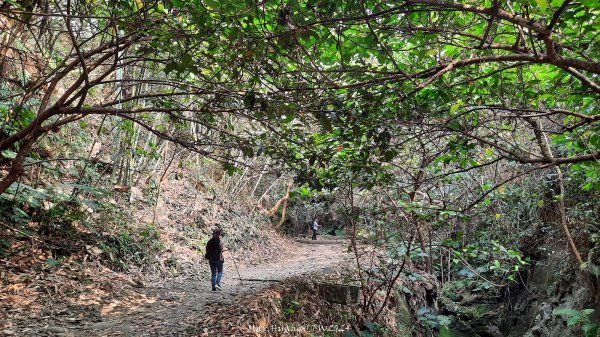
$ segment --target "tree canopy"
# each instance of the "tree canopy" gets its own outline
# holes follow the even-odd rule
[[[189,149],[231,164],[239,157],[265,153],[280,159],[298,171],[299,181],[318,186],[333,186],[337,175],[361,171],[367,188],[386,178],[385,168],[396,158],[412,167],[415,176],[429,165],[444,165],[462,171],[504,161],[525,164],[524,171],[566,164],[590,177],[596,177],[600,142],[596,134],[598,107],[598,4],[594,1],[471,1],[360,1],[356,2],[318,1],[257,2],[249,1],[122,1],[4,1],[2,6],[3,56],[16,62],[3,65],[3,118],[1,150],[11,164],[0,190],[4,191],[22,171],[21,164],[36,140],[49,131],[92,115],[115,116],[131,121],[162,138],[177,142]],[[583,188],[600,187],[593,178]]]

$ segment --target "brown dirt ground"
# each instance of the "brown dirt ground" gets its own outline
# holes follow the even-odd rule
[[[113,272],[99,265],[94,269],[84,269],[66,264],[60,271],[36,276],[43,287],[33,287],[37,280],[19,283],[12,281],[11,286],[17,288],[0,290],[0,336],[59,336],[63,337],[86,336],[195,336],[203,331],[198,323],[211,314],[205,310],[207,305],[223,304],[230,305],[250,294],[259,292],[274,282],[297,276],[309,275],[313,273],[328,273],[348,261],[347,245],[338,243],[330,244],[313,244],[282,240],[280,247],[284,254],[273,254],[273,260],[257,263],[238,261],[239,272],[242,279],[269,280],[265,281],[240,281],[230,253],[226,253],[225,271],[223,281],[223,292],[210,292],[210,274],[207,263],[196,272],[175,278],[154,277],[144,278],[139,274],[126,275]]]

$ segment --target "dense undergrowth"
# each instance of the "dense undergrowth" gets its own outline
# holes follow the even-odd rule
[[[63,130],[60,134],[50,136],[32,155],[28,162],[33,168],[31,173],[12,185],[0,197],[0,256],[5,260],[19,260],[14,265],[27,269],[34,265],[52,267],[70,256],[82,262],[96,260],[117,271],[133,269],[149,272],[185,272],[186,266],[201,263],[204,247],[213,227],[218,225],[225,230],[227,243],[233,251],[244,250],[259,246],[270,247],[269,238],[261,235],[261,228],[268,227],[269,220],[257,211],[249,212],[249,196],[242,194],[237,203],[231,201],[232,195],[249,186],[245,183],[235,191],[232,186],[240,183],[241,177],[229,177],[219,164],[205,160],[201,162],[171,151],[165,142],[157,143],[162,156],[156,154],[157,150],[138,148],[135,164],[130,167],[119,166],[110,159],[121,152],[128,153],[133,145],[126,142],[129,133],[121,134],[119,144],[103,141],[103,135],[90,135],[87,130],[94,127],[103,128],[99,119],[97,124],[91,123],[83,128]],[[41,252],[45,259],[25,258],[32,250]],[[152,176],[159,171],[163,179]],[[118,129],[123,127],[121,122],[113,126]],[[63,139],[74,139],[70,144]]]
[[[597,204],[598,192],[581,190],[582,176],[575,173],[567,175],[565,201],[568,206],[567,214],[574,242],[586,262],[580,265],[565,249],[568,245],[561,223],[556,175],[535,175],[498,188],[470,214],[426,209],[423,203],[404,202],[400,208],[396,203],[380,198],[381,194],[364,191],[353,196],[360,199],[360,207],[352,206],[352,197],[340,189],[334,197],[326,194],[320,197],[296,195],[291,202],[292,209],[311,207],[317,199],[325,200],[319,212],[333,216],[324,222],[326,227],[342,230],[357,240],[348,249],[357,252],[357,262],[350,282],[361,286],[360,310],[352,312],[350,316],[365,335],[396,335],[441,336],[496,336],[577,335],[594,336],[598,333],[600,314],[597,309],[600,279],[598,254],[600,229],[597,225],[600,214]],[[392,321],[382,318],[382,312],[396,312],[401,319]],[[382,311],[376,303],[387,303],[389,307]],[[415,231],[415,225],[421,227],[421,234]],[[381,326],[376,332],[368,327]]]

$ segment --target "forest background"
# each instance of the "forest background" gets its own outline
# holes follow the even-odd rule
[[[551,331],[564,319],[568,331],[594,337],[597,333],[600,265],[599,192],[600,188],[599,83],[598,1],[496,0],[458,2],[435,0],[337,2],[325,0],[271,2],[197,0],[149,1],[5,0],[0,3],[0,118],[0,212],[4,284],[14,268],[39,268],[41,262],[28,258],[34,244],[41,254],[44,268],[57,267],[71,255],[95,257],[116,270],[177,266],[177,256],[157,260],[154,253],[169,251],[167,227],[179,226],[184,246],[199,250],[203,243],[194,239],[220,221],[239,233],[240,250],[255,241],[242,234],[266,226],[291,235],[303,231],[310,217],[321,214],[330,233],[349,235],[357,265],[355,278],[361,286],[362,310],[353,316],[355,335],[393,328],[380,319],[390,298],[419,297],[410,309],[419,334],[460,333],[459,323],[482,319],[484,331],[497,313],[481,303],[513,303],[536,273],[536,266],[554,266],[552,284],[542,285],[548,301],[526,301],[533,314],[522,335],[536,329],[536,313],[550,305],[554,314],[538,319]],[[208,205],[186,218],[168,219],[163,186],[184,186],[197,204],[200,195]],[[403,284],[412,280],[427,290],[421,298]],[[519,324],[506,319],[492,323],[506,331]],[[371,247],[369,265],[361,264],[363,243]],[[136,206],[144,215],[131,220]],[[170,205],[175,209],[186,206],[183,202]]]

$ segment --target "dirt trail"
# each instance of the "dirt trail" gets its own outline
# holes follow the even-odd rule
[[[200,278],[173,280],[157,280],[133,292],[115,295],[108,301],[101,301],[102,305],[94,322],[87,319],[77,320],[67,325],[64,320],[52,322],[42,331],[45,336],[192,336],[199,331],[197,323],[202,316],[207,314],[204,309],[205,304],[216,302],[227,304],[234,303],[238,297],[249,292],[257,292],[272,282],[246,281],[241,284],[231,258],[227,253],[223,281],[223,292],[210,292],[208,264],[206,267],[207,273]],[[286,253],[284,258],[279,261],[257,265],[237,263],[242,279],[283,280],[289,277],[317,272],[322,273],[334,272],[332,268],[338,266],[349,258],[344,244],[321,244],[295,243]]]

